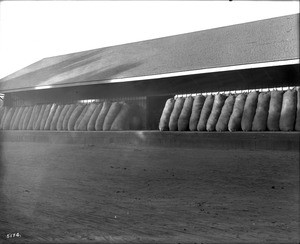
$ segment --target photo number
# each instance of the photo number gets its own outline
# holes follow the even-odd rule
[[[7,239],[12,238],[16,238],[17,236],[17,238],[21,237],[21,234],[19,233],[9,233],[5,235],[7,236],[6,237]]]

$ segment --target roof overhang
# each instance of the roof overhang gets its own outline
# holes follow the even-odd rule
[[[292,15],[219,28],[139,42],[52,57],[43,59],[0,80],[0,92],[5,93],[12,92],[88,85],[120,83],[136,81],[158,80],[184,76],[197,76],[201,78],[201,74],[220,73],[231,71],[255,69],[266,67],[281,67],[293,65],[299,65],[299,14]]]

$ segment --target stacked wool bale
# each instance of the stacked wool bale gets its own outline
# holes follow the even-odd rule
[[[227,95],[223,94],[211,95],[205,96],[201,95],[186,97],[188,98],[178,97],[177,99],[171,98],[167,100],[160,119],[159,126],[159,131],[232,131],[295,131],[300,131],[300,88],[298,87],[284,91],[279,91],[275,90],[267,92],[260,92],[256,91],[248,93],[232,94]]]
[[[47,104],[30,106],[12,107],[0,107],[0,129],[5,130],[55,130],[60,131],[64,130],[73,131],[89,131],[132,130],[140,129],[142,125],[139,116],[133,108],[134,106],[130,105],[125,102],[114,102],[106,101],[102,103],[78,104]],[[134,117],[135,121],[132,121]]]

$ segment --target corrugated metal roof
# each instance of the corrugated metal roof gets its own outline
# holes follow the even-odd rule
[[[46,58],[39,61],[0,80],[0,91],[5,93],[10,91],[34,89],[45,86],[57,87],[74,85],[87,85],[93,83],[107,83],[114,79],[119,79],[140,77],[172,73],[247,64],[299,59],[299,14],[225,27],[178,35],[145,41],[109,47],[75,53]]]

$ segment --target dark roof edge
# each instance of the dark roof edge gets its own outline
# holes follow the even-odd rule
[[[297,59],[293,59],[276,61],[259,63],[251,64],[246,64],[229,66],[219,67],[215,67],[197,70],[182,71],[178,72],[162,74],[142,76],[136,77],[123,78],[103,80],[85,81],[81,81],[76,83],[55,85],[49,85],[34,87],[28,87],[19,89],[15,89],[7,90],[3,93],[8,93],[24,91],[33,90],[39,90],[53,88],[59,88],[68,87],[89,85],[115,83],[139,81],[149,80],[160,79],[176,77],[185,76],[198,75],[202,74],[215,73],[219,72],[240,70],[261,68],[270,67],[291,65],[300,64],[299,58]]]

